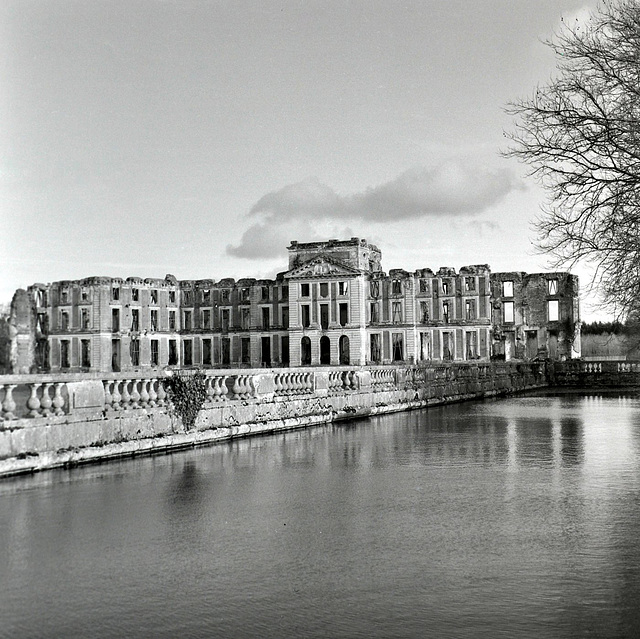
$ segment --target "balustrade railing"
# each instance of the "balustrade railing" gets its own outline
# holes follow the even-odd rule
[[[356,392],[400,390],[456,381],[484,380],[494,376],[540,372],[534,363],[483,363],[468,364],[452,363],[401,367],[393,366],[341,367],[328,368],[222,371],[218,369],[205,371],[206,406],[231,401],[258,401],[267,396],[285,398],[312,396],[318,388],[329,395]],[[63,417],[67,415],[86,412],[123,413],[129,411],[164,409],[169,402],[163,381],[164,375],[115,373],[99,375],[95,374],[0,376],[0,421],[5,423],[27,418]],[[640,372],[640,363],[619,363],[617,370],[621,372]],[[602,370],[599,363],[584,363],[586,372],[598,372]]]

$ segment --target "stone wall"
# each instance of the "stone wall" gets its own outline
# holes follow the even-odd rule
[[[555,386],[564,387],[595,388],[619,388],[640,387],[640,362],[624,361],[573,361],[556,362],[549,366],[550,383]]]
[[[548,385],[545,364],[509,362],[400,367],[340,367],[303,369],[207,371],[205,379],[207,398],[192,429],[187,431],[169,402],[160,377],[120,374],[89,374],[0,376],[0,476],[113,458],[207,444],[234,437],[273,432],[346,419],[428,407],[433,405],[510,393]]]

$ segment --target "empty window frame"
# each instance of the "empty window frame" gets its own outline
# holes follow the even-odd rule
[[[61,310],[63,311],[60,311],[60,328],[63,332],[69,329],[69,312],[65,310]]]
[[[553,278],[555,279],[551,279],[547,280],[548,294],[551,295],[557,295],[558,293],[558,279]]]
[[[151,356],[151,362],[150,362],[152,366],[159,366],[159,340],[155,339],[150,340]]]
[[[221,330],[225,332],[229,330],[230,322],[230,309],[220,309]]]
[[[183,340],[183,365],[188,366],[194,365],[193,364],[192,340]]]
[[[230,300],[231,294],[231,293],[230,289],[221,289],[221,302],[224,303],[228,304]]]
[[[151,289],[150,292],[150,303],[153,304],[157,304],[158,302],[158,290],[156,289]]]
[[[210,366],[212,363],[212,341],[210,338],[202,339],[202,366]]]
[[[115,286],[113,287],[112,288],[112,300],[117,301],[121,300],[120,299],[120,288],[116,286]]]
[[[392,295],[401,295],[402,293],[402,284],[401,280],[395,279],[393,280],[392,281]]]
[[[268,285],[265,285],[261,286],[261,297],[262,301],[268,301],[269,299],[269,287]]]
[[[133,338],[130,342],[130,349],[131,365],[136,367],[140,365],[140,340]]]
[[[381,336],[378,332],[370,335],[370,360],[377,363],[382,361]]]
[[[62,369],[66,369],[70,368],[70,340],[60,340],[60,358],[61,363],[60,365]]]
[[[150,330],[155,331],[157,331],[159,327],[158,316],[158,310],[151,310],[150,313]]]
[[[477,331],[466,331],[466,359],[477,359],[478,355],[477,342]]]
[[[465,300],[465,316],[467,320],[471,320],[476,319],[477,315],[476,314],[476,300],[472,299],[467,299],[469,300]]]
[[[548,300],[548,321],[559,321],[559,300]]]
[[[338,294],[342,296],[343,295],[347,295],[348,293],[348,282],[338,282]]]
[[[428,282],[427,280],[423,278],[419,280],[419,292],[422,294],[428,294],[429,290],[428,286]]]
[[[175,303],[176,297],[175,290],[170,290],[169,293],[169,302],[171,303]]]
[[[174,366],[178,364],[178,359],[177,340],[169,340],[168,364],[170,366]]]
[[[120,329],[120,310],[116,308],[112,308],[112,332],[118,332]]]
[[[392,323],[397,324],[402,323],[402,302],[392,302]]]
[[[82,302],[86,302],[89,301],[89,291],[87,288],[83,287],[81,290],[81,300]]]
[[[513,281],[512,281],[506,280],[508,281],[503,281],[502,286],[502,293],[503,297],[513,297],[514,293],[514,285]]]
[[[443,280],[441,284],[442,292],[443,295],[449,295],[450,293],[450,285],[448,281],[444,280]]]
[[[447,301],[443,301],[442,304],[442,315],[444,323],[449,323],[450,321],[450,311],[449,302]]]
[[[369,284],[370,292],[370,296],[373,298],[378,298],[380,295],[380,284],[379,280],[372,280]]]
[[[289,289],[288,285],[283,285],[281,288],[281,300],[288,300],[289,298]]]
[[[320,321],[321,329],[326,331],[329,327],[329,303],[321,303],[320,306]]]
[[[209,309],[206,309],[202,310],[202,328],[205,329],[210,329],[211,327],[211,310]]]
[[[244,306],[241,310],[241,328],[247,331],[250,327],[250,308]]]
[[[425,301],[421,301],[420,304],[420,322],[425,323],[429,322],[430,317],[429,314],[429,303]]]
[[[475,276],[468,276],[466,277],[465,278],[465,290],[470,292],[476,290],[476,280]]]
[[[306,328],[310,326],[310,305],[306,304],[301,305],[301,319],[302,327]]]
[[[205,304],[210,304],[211,300],[211,293],[210,289],[205,289],[201,291],[202,301]]]
[[[170,309],[168,318],[169,320],[169,330],[176,330],[176,312],[175,310],[171,310]]]
[[[370,305],[370,322],[373,323],[377,323],[380,321],[379,316],[379,306],[378,302],[371,302]]]
[[[282,317],[282,328],[287,329],[289,328],[289,308],[288,306],[284,306],[281,311]]]
[[[341,326],[346,326],[349,322],[349,308],[347,303],[339,303],[339,322]]]
[[[139,315],[140,315],[139,309],[132,309],[131,312],[131,331],[138,332],[140,329]]]
[[[90,340],[86,339],[81,339],[81,364],[82,368],[91,368],[90,344]]]
[[[515,321],[514,310],[514,302],[508,301],[503,303],[503,323],[512,323]]]
[[[392,333],[392,361],[403,361],[403,333]]]
[[[132,288],[132,292],[131,290],[132,296],[132,301],[137,302],[139,301],[139,289],[137,288]]]
[[[244,338],[244,336],[241,340],[241,363],[247,365],[251,363],[251,357],[250,338]]]
[[[270,311],[269,307],[262,307],[262,326],[263,330],[268,330],[270,327]]]
[[[241,301],[246,302],[250,300],[250,288],[248,287],[243,287],[241,290]]]
[[[310,286],[308,283],[304,283],[300,285],[300,296],[303,297],[309,297],[310,295]]]
[[[329,286],[327,282],[323,282],[321,283],[320,284],[320,297],[325,298],[329,296]]]

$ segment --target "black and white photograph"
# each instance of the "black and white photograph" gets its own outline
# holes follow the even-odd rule
[[[640,0],[0,0],[0,639],[238,638],[311,639],[634,639],[640,632]]]

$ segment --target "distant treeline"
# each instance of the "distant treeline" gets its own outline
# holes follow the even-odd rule
[[[606,322],[601,322],[598,321],[590,323],[582,323],[581,328],[581,335],[593,335],[612,334],[617,335],[625,333],[625,325],[618,321]]]

